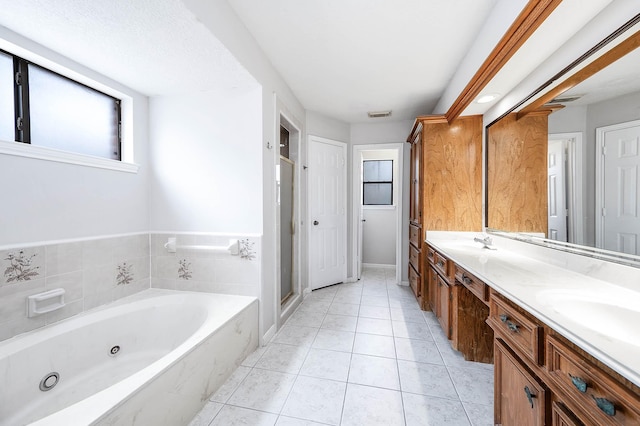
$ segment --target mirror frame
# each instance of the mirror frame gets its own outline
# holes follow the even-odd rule
[[[489,137],[489,128],[510,114],[516,112],[518,119],[544,107],[551,108],[547,103],[608,66],[628,53],[640,47],[640,31],[637,31],[579,70],[571,74],[569,73],[613,42],[640,22],[640,14],[638,14],[557,73],[527,96],[494,120],[485,127],[485,142]],[[603,260],[640,268],[640,256],[622,253],[593,247],[558,241],[517,232],[508,232],[490,228],[488,223],[489,213],[489,201],[488,181],[489,159],[488,150],[485,148],[484,157],[485,181],[484,202],[485,206],[484,217],[485,230],[487,233],[527,243]],[[520,111],[515,111],[527,103]],[[555,83],[559,83],[551,88]]]

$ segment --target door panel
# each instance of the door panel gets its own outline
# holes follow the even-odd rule
[[[310,225],[310,288],[314,289],[345,281],[346,275],[346,144],[321,138],[310,137],[309,144],[309,171],[310,191],[309,195]]]
[[[548,209],[549,213],[547,238],[567,242],[567,223],[566,190],[566,170],[565,141],[561,140],[549,140],[548,157]]]
[[[603,164],[604,210],[601,212],[603,216],[603,248],[635,255],[640,254],[640,141],[640,125],[606,132],[604,137]]]

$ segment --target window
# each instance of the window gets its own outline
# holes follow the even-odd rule
[[[393,160],[367,160],[363,162],[363,205],[393,205]]]
[[[121,139],[120,135],[121,101],[117,99],[11,54],[0,51],[0,140],[21,142],[26,144],[121,161]]]

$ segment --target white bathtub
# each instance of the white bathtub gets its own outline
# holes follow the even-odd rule
[[[206,402],[207,397],[221,385],[246,356],[256,348],[258,343],[258,300],[250,297],[150,289],[101,308],[87,312],[59,323],[0,342],[0,425],[15,426],[28,424],[41,425],[177,425],[186,424]],[[60,375],[56,386],[44,392],[40,388],[41,379],[54,372]],[[114,357],[110,352],[114,346],[121,347]],[[52,377],[47,384],[56,381]]]

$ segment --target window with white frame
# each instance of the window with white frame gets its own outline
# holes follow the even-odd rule
[[[393,160],[365,160],[363,163],[363,186],[362,190],[363,196],[363,205],[393,205]]]
[[[121,100],[108,95],[5,51],[0,51],[0,140],[11,141],[69,152],[116,160],[121,160]]]

